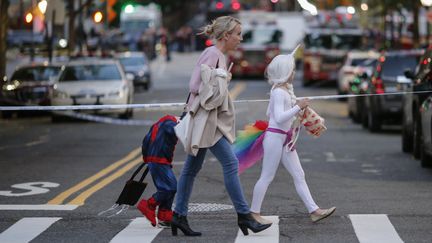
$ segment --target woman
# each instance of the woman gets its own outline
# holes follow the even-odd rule
[[[266,229],[272,224],[262,224],[258,222],[252,217],[247,203],[244,198],[238,175],[238,161],[231,147],[235,137],[234,124],[234,108],[230,99],[227,88],[215,93],[225,93],[226,106],[214,110],[227,109],[225,113],[219,114],[214,123],[217,124],[217,128],[213,131],[203,134],[214,134],[206,136],[199,141],[206,141],[201,143],[196,150],[188,155],[178,183],[176,204],[171,227],[173,235],[177,235],[177,229],[180,229],[186,236],[200,236],[201,232],[195,232],[189,227],[187,219],[188,205],[195,177],[202,166],[208,148],[220,162],[223,168],[225,186],[233,203],[238,216],[238,225],[244,234],[247,235],[249,229],[256,233]],[[199,93],[202,77],[202,64],[206,64],[208,67],[213,68],[223,69],[225,74],[227,70],[226,59],[225,55],[228,51],[235,50],[242,39],[241,26],[240,21],[235,18],[228,16],[222,16],[213,21],[212,24],[206,26],[201,34],[205,34],[217,41],[214,46],[206,48],[199,58],[197,64],[194,69],[190,82],[190,91],[191,95],[188,102],[189,113],[197,103],[193,101],[200,98]],[[197,124],[200,119],[194,118],[194,126],[203,126],[203,124]],[[224,81],[231,79],[231,73]]]
[[[294,50],[293,54],[276,56],[267,67],[266,74],[269,82],[272,86],[270,96],[270,100],[267,111],[267,115],[269,118],[269,124],[264,137],[263,146],[264,151],[262,171],[261,175],[254,188],[251,209],[254,218],[260,222],[264,223],[267,221],[260,216],[261,205],[268,187],[275,175],[280,161],[292,176],[298,194],[302,200],[311,216],[311,221],[316,222],[329,216],[335,211],[335,207],[328,209],[321,209],[317,206],[312,197],[305,179],[305,175],[303,170],[297,153],[294,147],[295,140],[292,133],[299,133],[298,129],[293,129],[293,123],[298,113],[309,105],[309,99],[304,99],[297,101],[294,92],[292,83],[295,75],[295,67]]]

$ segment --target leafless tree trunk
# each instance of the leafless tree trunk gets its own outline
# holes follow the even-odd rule
[[[8,15],[7,11],[9,6],[9,0],[1,0],[0,3],[0,78],[4,78],[2,77],[6,75],[6,62],[7,40],[8,19]]]
[[[412,28],[413,36],[413,41],[414,47],[419,47],[420,43],[419,28],[418,29],[419,23],[419,10],[420,8],[419,1],[416,1],[412,4],[414,4],[413,9],[413,30]]]

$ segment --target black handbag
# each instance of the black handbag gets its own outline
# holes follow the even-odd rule
[[[117,215],[126,210],[131,206],[133,206],[137,203],[145,189],[147,184],[144,180],[149,170],[147,165],[146,168],[139,181],[135,181],[134,179],[136,176],[142,169],[147,163],[142,163],[135,171],[125,185],[114,205],[108,209],[98,213],[98,217],[108,213],[107,217],[112,217]],[[116,212],[108,214],[110,212],[117,209],[119,207],[121,208]]]
[[[123,189],[116,202],[116,204],[122,205],[126,204],[127,205],[133,206],[137,203],[145,189],[147,185],[147,184],[144,180],[149,170],[148,165],[146,168],[144,172],[139,181],[134,181],[135,176],[137,175],[146,164],[142,163],[135,171],[132,176],[126,183]]]

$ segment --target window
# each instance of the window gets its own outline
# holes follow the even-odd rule
[[[60,67],[49,67],[42,66],[38,67],[31,67],[23,68],[19,69],[12,75],[11,80],[26,81],[49,81],[51,77],[54,77],[58,75],[60,71]]]
[[[60,81],[99,81],[116,80],[120,80],[122,79],[119,71],[116,65],[112,64],[105,65],[97,65],[67,66],[60,77]]]

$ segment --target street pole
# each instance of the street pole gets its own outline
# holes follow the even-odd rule
[[[426,41],[426,45],[429,46],[430,42],[430,23],[428,17],[428,15],[430,7],[428,6],[426,6],[426,39],[427,37]]]
[[[7,32],[8,22],[9,20],[7,12],[9,7],[9,0],[3,0],[1,1],[0,2],[0,84],[4,76],[6,76],[7,56],[6,58],[7,46],[7,42],[6,44],[7,36]]]

